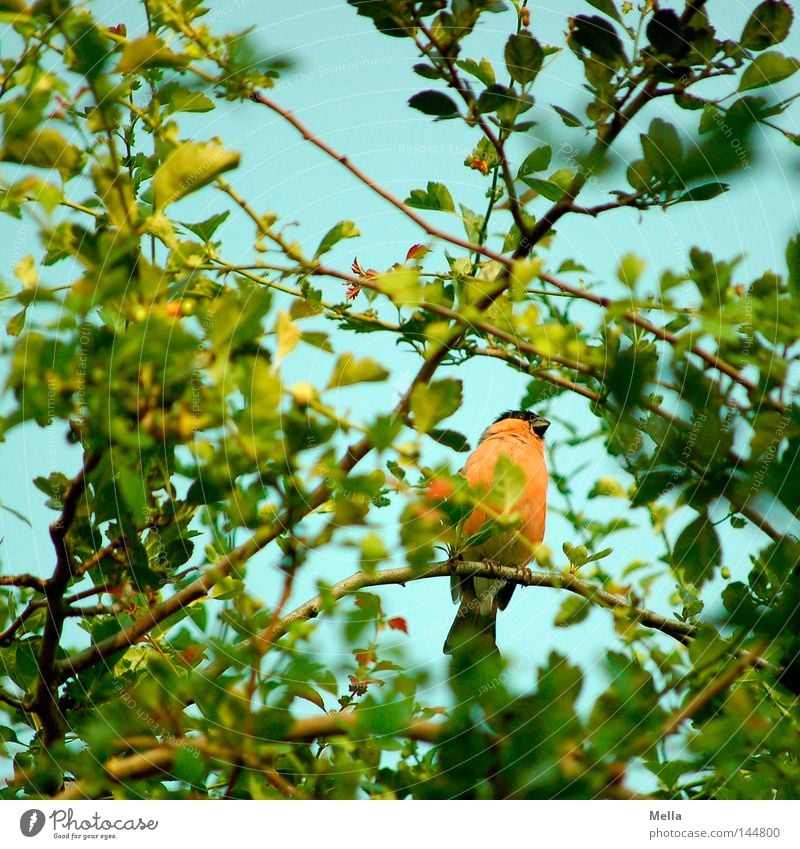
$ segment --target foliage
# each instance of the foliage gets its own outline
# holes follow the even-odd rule
[[[148,33],[138,39],[97,22],[91,5],[47,0],[0,6],[20,50],[2,59],[2,212],[37,228],[42,251],[18,261],[5,289],[7,389],[1,432],[32,425],[65,435],[83,459],[76,476],[58,468],[33,482],[54,512],[52,573],[28,574],[23,551],[0,574],[0,752],[14,764],[2,797],[326,797],[628,798],[796,798],[800,628],[799,543],[776,526],[763,503],[799,511],[800,414],[795,403],[800,276],[797,238],[786,249],[788,271],[742,281],[736,262],[694,247],[689,268],[654,272],[635,256],[619,257],[619,280],[587,285],[591,272],[574,259],[552,267],[562,219],[712,202],[758,154],[750,140],[756,128],[796,138],[778,122],[792,100],[773,87],[796,73],[798,62],[781,51],[794,17],[787,2],[758,3],[737,42],[723,39],[697,0],[678,10],[604,0],[565,21],[565,45],[541,44],[530,8],[516,0],[348,0],[384,34],[403,41],[423,85],[408,104],[435,122],[460,121],[475,134],[469,179],[488,182],[485,211],[473,211],[434,178],[401,202],[268,97],[279,69],[260,59],[246,33],[215,36],[197,0],[145,0]],[[611,611],[618,639],[607,647],[606,687],[587,702],[582,669],[554,652],[525,691],[512,686],[508,659],[452,660],[448,705],[432,704],[398,640],[407,627],[371,588],[425,579],[436,593],[451,567],[492,575],[492,564],[435,565],[442,544],[459,549],[458,525],[479,498],[457,473],[468,440],[446,424],[463,402],[457,368],[478,356],[531,377],[522,405],[546,414],[566,392],[583,400],[595,427],[592,443],[619,463],[620,479],[600,477],[580,509],[557,461],[577,431],[550,445],[554,505],[575,530],[561,557],[543,546],[536,571],[509,577],[565,595],[553,626],[573,628],[596,606]],[[293,241],[277,212],[256,208],[225,179],[240,160],[221,138],[187,138],[185,116],[225,108],[228,101],[259,116],[271,110],[422,228],[428,240],[387,271],[327,267],[325,254],[360,230],[344,213],[316,246]],[[551,55],[570,50],[583,70],[586,100],[579,114],[555,104],[564,144],[537,146],[515,167],[509,153],[549,111],[538,83]],[[346,413],[341,388],[387,381],[392,363],[357,352],[356,333],[395,340],[419,360],[395,408]],[[297,573],[340,543],[357,548],[362,570],[290,611]],[[308,650],[318,623],[336,613],[349,660],[341,668],[322,663]],[[287,383],[282,363],[312,347],[332,359],[328,383]],[[264,601],[247,586],[251,560],[263,550],[282,576],[280,599]],[[611,558],[614,535],[642,521],[653,544],[629,565]],[[470,54],[474,29],[487,17],[508,31],[496,62]],[[252,258],[230,258],[220,236],[230,216],[252,232]],[[392,509],[401,510],[397,569],[386,565],[395,544],[376,530]],[[609,152],[641,126],[636,155],[619,173]],[[752,546],[750,574],[730,575],[727,546]],[[668,616],[645,609],[659,579],[674,588]],[[212,216],[191,222],[182,200],[200,194],[216,203]],[[426,467],[427,436],[454,452],[449,467]],[[605,197],[592,207],[582,204],[600,174]],[[677,537],[666,532],[675,514],[688,518]],[[437,225],[461,219],[464,237]],[[497,516],[495,531],[514,525],[507,512]]]

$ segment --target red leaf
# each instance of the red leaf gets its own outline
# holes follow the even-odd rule
[[[387,624],[390,629],[402,631],[403,633],[408,634],[408,629],[407,624],[405,619],[401,617],[395,617],[388,620]]]
[[[375,662],[376,656],[374,651],[370,649],[354,649],[354,655],[356,660],[360,666],[368,666]]]
[[[414,244],[409,249],[406,256],[406,262],[413,260],[420,260],[430,251],[427,247],[421,244]]]

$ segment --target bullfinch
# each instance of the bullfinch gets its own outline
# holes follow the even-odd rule
[[[502,504],[492,505],[491,490],[498,461],[505,456],[521,469],[525,478],[522,494],[510,512],[518,514],[520,521],[513,529],[496,533],[464,549],[461,557],[473,561],[489,561],[505,566],[526,567],[533,558],[532,544],[540,543],[544,537],[547,500],[548,476],[544,448],[544,436],[551,422],[530,411],[505,411],[484,432],[477,446],[467,460],[463,472],[471,488],[485,488],[484,502],[492,509],[502,513]],[[496,653],[496,617],[498,609],[506,609],[516,585],[503,580],[453,575],[451,579],[451,594],[459,609],[444,645],[445,654],[480,645]],[[477,505],[465,522],[463,530],[466,539],[470,539],[480,531],[489,518]]]

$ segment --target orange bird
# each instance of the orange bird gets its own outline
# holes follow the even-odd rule
[[[520,515],[520,524],[511,530],[494,534],[486,540],[464,550],[463,557],[469,560],[490,560],[499,565],[524,567],[534,558],[529,543],[540,543],[544,538],[548,480],[543,437],[551,422],[530,411],[506,411],[483,434],[478,445],[466,462],[463,472],[471,487],[487,489],[485,501],[492,508],[491,489],[498,460],[505,455],[524,472],[525,478],[524,492],[510,511]],[[452,575],[451,580],[451,594],[459,609],[444,645],[444,652],[449,655],[461,647],[468,647],[469,640],[477,638],[491,642],[491,651],[496,652],[496,617],[498,609],[506,609],[516,585],[497,579]],[[477,506],[465,522],[464,533],[467,538],[476,534],[487,521],[487,514]],[[496,510],[502,513],[502,504],[497,504]]]

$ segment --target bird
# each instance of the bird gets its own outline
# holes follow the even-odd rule
[[[524,485],[521,496],[510,510],[520,516],[519,524],[510,530],[499,532],[483,540],[479,537],[461,552],[462,558],[475,561],[488,561],[505,566],[526,567],[534,557],[532,544],[542,543],[545,531],[548,479],[544,448],[544,436],[551,422],[529,410],[510,410],[501,414],[483,433],[478,444],[465,463],[463,473],[471,488],[487,488],[486,504],[491,507],[491,488],[498,462],[505,455],[524,473]],[[507,607],[516,585],[503,580],[469,576],[451,575],[451,596],[460,607],[444,644],[444,653],[450,655],[465,648],[478,650],[480,642],[490,655],[498,653],[496,642],[496,612]],[[468,541],[483,528],[489,517],[477,505],[463,524],[463,535]],[[502,512],[502,503],[495,508]]]

